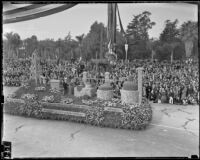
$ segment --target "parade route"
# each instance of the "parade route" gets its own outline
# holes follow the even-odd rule
[[[65,121],[47,120],[41,120],[4,114],[4,130],[3,141],[12,141],[12,158],[23,157],[191,157],[191,155],[199,155],[199,106],[196,105],[192,106],[172,105],[166,104],[153,104],[152,102],[153,116],[151,124],[145,130],[139,131],[135,131],[119,129],[103,128],[82,124]]]

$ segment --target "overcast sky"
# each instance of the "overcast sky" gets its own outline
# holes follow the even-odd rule
[[[70,32],[73,38],[78,35],[86,34],[90,31],[90,26],[96,21],[103,22],[106,27],[107,23],[107,4],[79,4],[67,10],[48,16],[40,18],[27,21],[3,25],[3,33],[12,31],[19,34],[22,40],[23,39],[36,35],[39,40],[43,40],[47,38],[53,38],[55,41],[59,38],[63,38]],[[152,13],[150,17],[152,21],[156,22],[156,24],[149,32],[150,37],[158,38],[160,34],[164,28],[164,21],[168,19],[173,21],[178,18],[179,22],[179,26],[184,22],[189,20],[194,21],[198,21],[198,6],[196,5],[181,3],[118,3],[121,19],[125,30],[129,22],[133,19],[133,15],[138,15],[144,11],[148,11]]]

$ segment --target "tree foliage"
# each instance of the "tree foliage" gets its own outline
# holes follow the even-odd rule
[[[163,53],[161,53],[163,57],[162,59],[166,59],[170,60],[169,59],[173,60],[174,58],[174,52],[177,46],[178,47],[182,43],[180,39],[179,38],[179,29],[177,27],[178,21],[177,19],[173,21],[167,20],[165,22],[165,27],[161,34],[160,35],[160,39],[162,50],[161,48],[162,52]],[[159,59],[161,59],[161,56],[159,56]]]
[[[128,59],[142,59],[151,58],[153,54],[155,58],[161,60],[170,59],[171,56],[175,59],[185,58],[185,52],[187,56],[192,54],[194,55],[198,55],[198,35],[197,22],[188,21],[183,23],[179,29],[178,26],[178,21],[177,19],[173,21],[169,20],[165,20],[165,26],[163,30],[160,35],[158,40],[150,39],[148,32],[156,23],[150,20],[151,12],[145,11],[140,14],[134,15],[131,21],[128,25],[126,30],[125,37],[117,28],[116,33],[116,52],[118,59],[125,59],[125,43],[128,43]],[[75,36],[75,39],[73,39],[69,31],[63,39],[59,38],[58,40],[51,39],[39,40],[35,34],[21,41],[19,34],[11,32],[5,34],[6,39],[3,42],[3,48],[4,56],[12,57],[18,54],[19,48],[24,48],[24,52],[26,57],[30,57],[35,49],[37,49],[40,57],[46,59],[59,59],[68,60],[72,58],[76,59],[81,57],[85,60],[89,60],[93,58],[104,58],[105,54],[108,50],[107,29],[103,23],[95,21],[90,27],[89,33]]]
[[[128,40],[129,48],[128,52],[128,56],[130,59],[137,58],[135,59],[144,58],[149,58],[151,53],[147,48],[147,43],[149,39],[148,31],[155,25],[155,22],[152,22],[150,18],[151,13],[147,11],[144,11],[144,12],[140,14],[133,17],[132,21],[128,24],[126,32]]]
[[[87,34],[83,40],[82,49],[83,54],[85,59],[88,60],[91,58],[93,58],[100,57],[100,53],[105,51],[105,43],[103,42],[106,42],[106,29],[103,24],[104,23],[99,23],[96,21],[91,25],[89,33]],[[101,42],[104,43],[101,47]],[[102,48],[102,52],[101,50]]]
[[[187,21],[188,22],[184,22],[181,26],[180,31],[180,39],[184,42],[185,46],[186,56],[188,57],[192,55],[196,55],[197,57],[198,53],[198,47],[197,43],[198,39],[198,29],[197,22]]]
[[[19,46],[20,48],[21,42],[22,42],[20,37],[19,34],[11,32],[10,33],[6,33],[4,36],[6,37],[7,41],[8,53],[8,57],[16,57],[18,52]]]

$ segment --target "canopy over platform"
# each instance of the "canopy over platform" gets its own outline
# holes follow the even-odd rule
[[[53,3],[48,4],[46,3],[38,3],[40,4],[35,3],[29,4],[30,3],[16,2],[4,2],[3,5],[3,24],[14,23],[18,22],[25,21],[42,17],[57,13],[68,9],[76,5],[76,3],[59,4],[57,3],[53,4]]]

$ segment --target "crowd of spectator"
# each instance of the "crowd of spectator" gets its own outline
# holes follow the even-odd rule
[[[137,83],[137,67],[143,67],[143,96],[144,96],[156,103],[186,104],[194,104],[199,103],[199,78],[198,61],[190,60],[178,61],[174,61],[173,63],[165,61],[161,62],[156,61],[152,62],[148,60],[135,60],[131,62],[126,63],[121,60],[109,67],[113,67],[110,70],[110,78],[112,81],[112,85],[115,92],[116,96],[120,96],[120,89],[122,88],[124,81],[127,81],[128,76],[132,75]],[[54,61],[40,60],[40,75],[46,78],[47,82],[51,79],[58,79],[64,82],[66,78],[70,81],[65,81],[76,86],[76,85],[80,84],[82,73],[85,69],[88,73],[88,76],[92,79],[92,81],[96,86],[98,88],[102,81],[96,80],[99,79],[104,78],[104,74],[106,70],[103,68],[97,69],[95,65],[95,67],[91,67],[89,63],[76,61],[73,62],[69,61]],[[31,59],[27,60],[16,60],[8,61],[4,70],[4,85],[20,85],[20,82],[25,79],[29,79],[30,71]]]
[[[28,59],[4,59],[3,66],[3,84],[6,86],[20,86],[22,81],[25,81],[29,79],[30,77],[30,71],[31,61]]]

